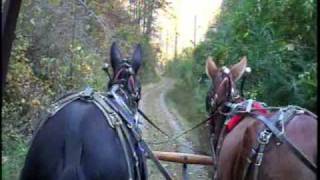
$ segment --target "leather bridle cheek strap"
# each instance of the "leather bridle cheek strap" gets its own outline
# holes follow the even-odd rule
[[[227,96],[228,100],[226,101],[230,101],[232,102],[236,100],[238,97],[239,99],[239,95],[235,89],[236,88],[233,88],[232,84],[232,80],[230,76],[230,74],[225,74],[228,76],[226,77],[228,80],[228,87],[229,85],[228,90],[228,98]]]
[[[128,82],[128,86],[130,89],[132,94],[136,95],[138,92],[137,91],[139,90],[135,89],[135,81],[133,76],[131,75],[129,78]]]
[[[114,78],[114,80],[118,80],[118,79],[120,75],[124,69],[122,67],[117,73]]]
[[[230,74],[228,74],[224,73],[225,76],[221,83],[219,85],[217,89],[218,90],[214,92],[213,97],[210,97],[211,103],[210,101],[211,108],[212,108],[214,104],[212,102],[216,103],[214,102],[216,102],[217,95],[218,97],[217,91],[218,93],[220,88],[221,89],[223,85],[226,85],[225,81],[229,81],[227,83],[228,87],[226,87],[227,91],[228,89],[226,97],[226,102],[229,101],[235,101],[233,100],[239,96],[237,95],[235,96],[233,91],[234,91],[232,86],[232,82],[231,79]],[[220,102],[222,103],[217,104],[217,108],[224,104],[224,102]]]
[[[135,97],[138,97],[139,96],[138,92],[139,93],[137,89],[135,89],[135,81],[133,75],[130,75],[128,79],[128,88],[130,92],[131,90],[131,94]],[[124,70],[125,72],[125,68],[127,67],[122,67],[116,74],[113,80],[114,81],[116,82],[119,81],[119,77]]]

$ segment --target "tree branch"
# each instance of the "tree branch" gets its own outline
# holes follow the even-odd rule
[[[97,21],[98,23],[102,28],[104,32],[106,40],[109,39],[111,39],[110,32],[108,30],[110,26],[105,24],[102,17],[96,15],[96,13],[87,6],[86,1],[87,0],[79,0],[77,1],[81,4],[80,5],[84,7],[88,13],[89,16],[93,16]]]

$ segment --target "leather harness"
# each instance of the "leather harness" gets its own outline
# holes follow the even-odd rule
[[[133,144],[129,137],[131,133],[138,143],[138,146],[144,150],[146,154],[143,155],[151,158],[165,178],[165,179],[170,180],[173,178],[171,176],[167,171],[161,164],[157,158],[154,155],[151,150],[142,138],[141,134],[134,117],[135,113],[131,112],[129,108],[123,103],[119,97],[116,92],[121,87],[115,83],[107,93],[96,92],[91,88],[87,88],[83,91],[69,95],[55,102],[49,110],[48,118],[41,121],[35,132],[33,138],[35,137],[37,133],[49,118],[54,115],[64,107],[70,103],[77,100],[83,100],[87,102],[90,102],[97,106],[100,111],[101,111],[110,127],[112,127],[116,132],[120,140],[121,145],[124,151],[126,162],[128,168],[129,180],[133,180],[134,176],[132,172],[136,172],[137,177],[134,179],[141,180],[141,176],[139,168],[140,166],[137,154]],[[129,157],[129,153],[133,153],[134,163],[134,167],[133,171]]]
[[[246,160],[247,162],[244,168],[243,175],[241,179],[243,180],[249,178],[249,170],[251,166],[253,169],[253,174],[252,176],[254,180],[258,179],[259,172],[259,168],[261,165],[264,154],[265,147],[267,146],[272,136],[278,141],[277,145],[284,143],[288,146],[290,151],[310,169],[316,174],[317,166],[297,147],[287,138],[284,131],[285,127],[294,116],[298,114],[306,114],[313,117],[313,118],[317,118],[317,116],[309,111],[305,109],[298,106],[292,106],[292,105],[282,108],[275,108],[280,110],[274,115],[270,119],[256,112],[251,106],[253,100],[247,100],[247,106],[240,106],[245,103],[235,103],[227,102],[223,104],[219,104],[211,114],[211,118],[216,112],[225,116],[230,116],[241,113],[250,116],[264,124],[265,128],[261,130],[258,136],[257,141],[258,143],[254,144],[251,150],[249,155]],[[216,147],[213,145],[216,143],[211,142],[211,149],[213,154],[212,156],[214,164],[214,175],[213,179],[217,179],[217,169],[219,156],[224,139],[227,133],[226,131],[227,127],[227,120],[225,120],[222,128],[220,131],[217,141],[218,141]],[[227,94],[227,98],[233,102],[235,99],[240,97],[237,95],[232,93],[231,88],[231,79],[229,74],[224,72],[223,74],[225,79],[226,77],[229,81],[229,91]],[[222,113],[219,109],[218,111],[219,106],[225,106],[231,109],[228,113]],[[211,140],[215,138],[215,134],[213,132],[211,135]]]

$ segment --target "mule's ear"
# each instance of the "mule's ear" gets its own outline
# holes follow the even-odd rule
[[[212,59],[212,57],[208,57],[207,62],[206,60],[206,65],[205,70],[207,75],[210,79],[214,79],[214,77],[218,71],[218,69],[216,65]]]
[[[117,42],[113,42],[111,48],[110,52],[111,62],[112,68],[115,70],[118,66],[120,64],[121,58],[121,53],[117,44],[115,43]]]
[[[247,60],[246,56],[244,56],[239,63],[236,64],[231,67],[231,73],[234,80],[235,81],[236,81],[241,78],[241,77],[245,71],[247,64]]]
[[[142,49],[140,44],[138,44],[135,49],[132,59],[133,63],[132,66],[135,72],[136,73],[137,73],[142,62]]]

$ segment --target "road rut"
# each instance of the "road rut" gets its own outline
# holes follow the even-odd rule
[[[161,80],[157,83],[147,85],[142,88],[142,98],[140,103],[140,107],[145,114],[151,118],[159,127],[168,133],[171,137],[182,132],[184,130],[188,128],[184,120],[175,109],[169,109],[166,103],[165,99],[167,92],[173,88],[175,82],[173,79],[165,78],[161,78]],[[143,130],[143,137],[150,146],[152,150],[163,151],[171,151],[187,153],[195,153],[194,147],[196,142],[192,142],[190,139],[183,137],[180,138],[176,141],[171,143],[155,144],[152,143],[164,141],[167,138],[157,130],[144,121]],[[204,166],[198,165],[188,165],[188,175],[190,180],[196,179],[205,180],[210,179],[207,171]],[[173,174],[174,178],[179,180],[182,179],[182,164],[167,162],[162,162],[162,164]],[[152,162],[148,160],[149,175],[149,179],[154,180],[160,180],[164,179],[163,177]]]

